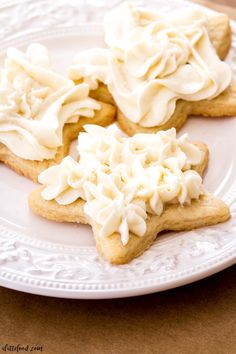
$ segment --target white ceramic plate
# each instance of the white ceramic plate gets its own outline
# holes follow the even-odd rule
[[[99,257],[95,249],[92,233],[89,227],[75,224],[58,224],[40,218],[31,213],[27,205],[27,196],[36,186],[28,180],[19,176],[1,163],[0,168],[0,285],[22,291],[51,296],[74,298],[106,298],[123,297],[154,292],[179,286],[200,279],[223,269],[236,262],[236,181],[235,143],[236,118],[206,119],[194,117],[190,119],[180,132],[189,132],[191,138],[205,141],[208,145],[211,153],[209,166],[204,183],[207,189],[224,200],[231,207],[232,219],[226,223],[189,232],[169,233],[159,237],[150,249],[129,264],[120,266],[112,266]],[[34,41],[39,41],[50,48],[55,65],[62,71],[68,66],[75,51],[95,46],[103,45],[101,25],[97,24],[106,10],[119,1],[86,1],[56,1],[50,2],[42,0],[34,1],[18,1],[0,5],[0,49],[3,53],[5,48],[12,44],[21,48]],[[194,6],[180,0],[176,1],[159,0],[155,2],[165,10],[180,6]],[[231,23],[234,31],[232,48],[228,60],[236,73],[236,67],[232,65],[236,60],[236,23]]]

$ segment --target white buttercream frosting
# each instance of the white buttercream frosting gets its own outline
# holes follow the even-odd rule
[[[59,204],[67,205],[81,198],[85,201],[84,212],[99,225],[99,236],[104,237],[109,236],[116,232],[120,233],[122,244],[127,244],[130,232],[140,237],[145,234],[147,226],[147,213],[161,216],[165,203],[178,203],[182,205],[190,203],[192,199],[198,199],[202,192],[202,180],[200,175],[191,168],[201,163],[203,158],[203,153],[198,147],[189,141],[187,134],[177,138],[175,128],[153,134],[137,134],[132,137],[124,137],[120,131],[107,129],[94,125],[85,125],[85,133],[80,133],[78,142],[79,162],[74,161],[69,155],[59,165],[51,167],[39,174],[39,180],[44,186],[42,197],[47,200],[56,200]]]
[[[231,81],[231,71],[228,65],[219,59],[210,41],[206,27],[208,17],[202,11],[194,9],[182,9],[165,14],[147,10],[128,3],[123,3],[112,11],[106,16],[104,24],[106,49],[92,49],[78,54],[74,60],[74,64],[69,69],[69,77],[73,80],[83,79],[89,84],[91,89],[96,89],[99,81],[105,83],[113,96],[119,108],[128,119],[145,127],[150,127],[164,124],[173,115],[177,100],[182,99],[188,101],[198,101],[204,99],[211,99],[217,96],[227,88]]]
[[[80,116],[93,117],[95,113],[94,111],[100,109],[100,104],[96,101],[88,97],[89,91],[89,86],[84,83],[76,86],[72,81],[53,71],[50,62],[49,56],[47,50],[44,46],[35,43],[29,46],[24,54],[15,48],[9,48],[7,52],[7,57],[3,67],[0,72],[0,142],[4,144],[16,155],[22,158],[33,160],[40,160],[53,158],[57,150],[58,146],[62,145],[62,132],[65,123],[77,122]]]

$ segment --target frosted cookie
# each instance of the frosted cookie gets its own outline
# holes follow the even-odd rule
[[[94,91],[92,95],[98,99],[101,95],[108,103],[114,100],[118,108],[118,122],[121,128],[130,135],[140,132],[153,132],[174,127],[178,129],[182,126],[189,115],[200,115],[212,117],[232,115],[236,114],[236,83],[231,84],[232,75],[229,66],[219,59],[225,57],[230,46],[231,36],[228,16],[219,14],[209,17],[201,11],[190,9],[181,9],[164,15],[154,11],[150,11],[125,2],[106,16],[104,25],[106,48],[92,49],[78,54],[68,72],[69,77],[75,81],[83,79]]]
[[[79,162],[74,161],[70,156],[64,158],[61,164],[49,168],[39,175],[39,181],[43,186],[29,194],[29,205],[34,212],[46,218],[60,222],[73,222],[90,224],[93,230],[98,251],[110,262],[116,264],[126,263],[142,253],[151,245],[160,231],[167,230],[188,230],[225,221],[230,217],[229,209],[224,203],[208,193],[203,188],[201,176],[208,162],[208,151],[206,145],[202,143],[192,143],[186,134],[177,139],[175,128],[153,134],[137,134],[132,137],[124,137],[120,131],[114,131],[93,125],[85,125],[85,133],[80,133],[78,144]]]
[[[53,71],[47,50],[44,46],[37,44],[31,44],[24,53],[14,48],[8,49],[4,66],[0,72],[0,160],[11,167],[17,172],[37,181],[38,174],[51,165],[58,163],[67,155],[71,140],[75,139],[85,124],[91,123],[105,126],[111,123],[115,117],[115,107],[92,99],[89,95],[89,86],[85,83],[75,85],[72,81]]]

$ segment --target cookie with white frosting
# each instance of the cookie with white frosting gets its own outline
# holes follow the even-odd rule
[[[182,9],[164,14],[138,7],[129,3],[124,3],[106,15],[104,23],[105,40],[107,47],[87,50],[78,54],[68,72],[70,78],[75,81],[82,80],[87,83],[94,92],[93,97],[102,97],[108,102],[115,102],[118,108],[118,123],[125,132],[130,135],[140,132],[153,132],[174,127],[178,129],[182,126],[189,115],[198,115],[219,117],[236,114],[236,85],[232,83],[232,74],[228,65],[222,61],[230,48],[231,34],[228,16],[219,14],[209,17],[203,12],[195,9]]]
[[[85,125],[85,133],[80,133],[78,144],[79,161],[77,162],[68,156],[58,165],[49,168],[39,175],[39,181],[43,186],[29,195],[29,205],[34,212],[46,218],[60,222],[74,222],[90,224],[93,230],[98,250],[109,262],[117,264],[126,263],[145,251],[155,239],[159,232],[165,230],[188,230],[225,221],[230,217],[229,209],[224,203],[206,191],[202,183],[202,175],[208,161],[208,150],[205,144],[191,142],[186,134],[177,139],[175,128],[151,134],[137,134],[131,137],[126,137],[118,130],[107,129],[93,125]]]
[[[60,162],[63,157],[67,155],[71,140],[75,139],[85,124],[90,123],[105,125],[109,124],[115,119],[115,108],[109,104],[97,101],[89,96],[89,86],[85,83],[77,85],[72,81],[55,72],[52,67],[47,50],[44,46],[35,43],[31,45],[23,52],[15,48],[8,49],[4,65],[0,72],[0,160],[7,164],[18,172],[36,181],[40,172],[51,165]]]

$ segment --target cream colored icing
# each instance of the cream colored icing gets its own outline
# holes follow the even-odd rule
[[[192,199],[198,199],[202,192],[202,180],[199,174],[190,168],[203,160],[203,154],[198,147],[189,141],[187,134],[177,138],[175,128],[153,134],[137,134],[132,137],[124,137],[120,131],[107,129],[94,125],[85,125],[85,133],[80,133],[78,144],[79,162],[74,161],[69,155],[59,165],[51,167],[39,174],[39,180],[44,186],[42,197],[47,200],[56,200],[59,204],[66,205],[71,203],[80,198],[85,199],[84,213],[100,226],[99,237],[109,236],[116,232],[120,233],[122,243],[127,245],[129,238],[129,232],[141,237],[146,233],[146,226],[147,213],[161,216],[165,203],[189,204]]]
[[[145,127],[150,127],[164,124],[171,117],[175,110],[177,100],[182,99],[188,101],[198,101],[204,99],[211,99],[217,96],[227,88],[231,81],[231,71],[228,65],[219,59],[210,41],[206,27],[207,17],[202,11],[194,9],[181,9],[165,15],[154,11],[149,11],[129,3],[123,3],[108,14],[105,18],[104,27],[107,49],[92,49],[78,54],[68,72],[69,76],[72,80],[82,79],[89,84],[91,89],[96,89],[99,81],[105,83],[113,96],[119,108],[127,118],[133,122]]]
[[[14,154],[22,158],[33,160],[40,160],[54,158],[58,146],[62,145],[62,133],[65,122],[66,123],[79,121],[79,116],[94,117],[94,111],[100,109],[100,104],[96,101],[88,97],[89,91],[89,86],[84,83],[76,86],[72,81],[53,71],[50,62],[49,56],[47,50],[44,46],[35,43],[30,45],[24,53],[14,48],[9,48],[7,52],[7,57],[5,61],[4,66],[0,72],[0,142],[7,146]]]

